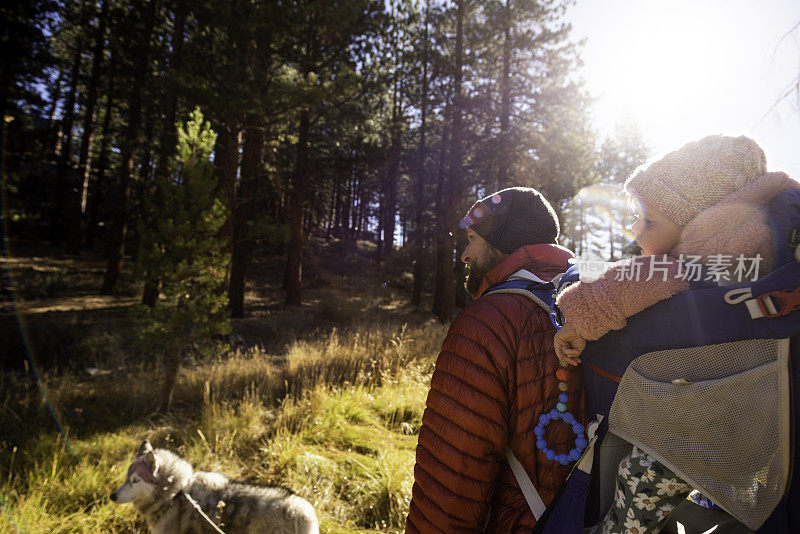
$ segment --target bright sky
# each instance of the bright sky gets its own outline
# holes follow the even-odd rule
[[[612,133],[615,124],[627,119],[637,123],[654,155],[677,149],[686,142],[717,133],[744,134],[754,138],[766,150],[768,170],[783,170],[800,180],[800,104],[796,93],[774,105],[800,75],[800,28],[789,33],[800,21],[800,0],[578,0],[568,13],[575,39],[587,38],[582,55],[584,62],[583,75],[589,92],[598,99],[595,105],[595,126],[603,132]]]

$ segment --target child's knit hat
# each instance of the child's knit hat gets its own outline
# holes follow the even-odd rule
[[[766,173],[766,160],[763,150],[751,139],[745,136],[735,137],[714,135],[689,143],[653,162],[639,167],[625,182],[625,192],[656,207],[670,219],[683,227],[699,213],[718,202],[726,196]]]
[[[526,245],[547,243],[552,244],[556,243],[560,228],[557,216],[549,202],[536,189],[523,187],[513,187],[498,191],[476,202],[460,222],[460,228],[470,227],[491,245],[509,255],[519,248]]]

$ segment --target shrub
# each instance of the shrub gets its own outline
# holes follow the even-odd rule
[[[169,411],[180,355],[190,343],[202,345],[215,336],[230,333],[227,305],[227,295],[223,289],[229,257],[225,252],[226,241],[221,231],[227,216],[226,207],[215,194],[217,182],[210,156],[217,136],[204,121],[202,113],[196,108],[184,128],[179,125],[175,175],[159,179],[154,197],[149,205],[150,219],[140,226],[141,242],[138,258],[139,269],[154,287],[160,286],[162,295],[150,306],[142,305],[137,307],[134,314],[142,329],[141,344],[148,347],[163,347],[166,358],[166,375],[159,409],[163,412]]]

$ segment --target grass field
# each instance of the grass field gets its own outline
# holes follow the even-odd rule
[[[173,449],[200,469],[213,470],[253,484],[283,484],[315,504],[323,532],[401,532],[410,496],[416,439],[434,359],[446,329],[432,321],[429,314],[408,306],[406,292],[365,273],[358,278],[329,274],[309,289],[304,307],[289,309],[280,305],[281,291],[261,278],[257,264],[247,300],[248,318],[233,322],[232,349],[188,357],[182,364],[171,413],[167,417],[156,413],[162,370],[158,354],[138,354],[128,345],[132,335],[126,313],[139,289],[131,281],[116,298],[92,296],[92,281],[102,275],[100,258],[63,258],[27,255],[9,259],[12,286],[24,288],[15,305],[9,300],[3,309],[6,330],[19,309],[30,358],[24,367],[7,366],[0,378],[0,532],[143,532],[144,524],[131,506],[111,504],[107,495],[123,481],[126,468],[140,442],[147,437],[157,447]]]

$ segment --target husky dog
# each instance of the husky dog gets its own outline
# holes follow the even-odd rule
[[[258,487],[235,482],[218,473],[195,471],[189,463],[166,449],[153,449],[149,441],[144,441],[128,470],[125,482],[109,496],[115,503],[132,503],[143,515],[152,534],[175,534],[201,533],[252,534],[266,532],[277,534],[318,534],[319,526],[315,511],[310,503],[283,487]]]

